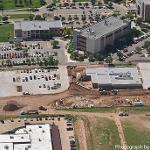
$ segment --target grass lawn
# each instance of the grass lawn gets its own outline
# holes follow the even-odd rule
[[[32,14],[8,14],[9,17],[10,15],[10,19],[21,19],[21,18],[25,19],[29,19],[31,17],[29,16],[34,17],[34,15]]]
[[[145,113],[150,112],[150,105],[144,105],[146,106],[137,107],[117,107],[115,108],[116,107],[108,108],[90,108],[76,109],[65,109],[63,110],[69,111],[84,112],[94,112],[101,113],[110,112],[114,112],[118,111],[118,108],[119,108],[120,111],[125,111],[133,113]]]
[[[0,42],[5,42],[9,41],[9,38],[12,37],[13,39],[14,35],[14,25],[12,24],[2,24],[4,25],[0,25]]]
[[[150,112],[150,105],[144,105],[146,106],[136,107],[124,107],[120,108],[121,111],[125,111],[129,112],[133,113],[131,112],[136,113],[140,113],[144,112],[142,113],[149,112]]]
[[[99,118],[89,119],[85,117],[83,119],[85,123],[86,132],[87,136],[87,142],[89,149],[90,150],[115,150],[115,145],[120,145],[120,140],[117,128],[114,122],[114,121],[111,120],[106,118]]]
[[[17,1],[17,5],[15,5],[15,0],[0,0],[2,1],[0,4],[2,4],[5,10],[6,9],[13,9],[28,8],[37,8],[41,6],[40,0],[31,0],[31,3],[32,1],[32,5],[31,6],[29,2],[30,0],[26,0],[28,2],[26,3],[25,4],[25,0],[16,0]],[[21,5],[20,3],[21,1]]]
[[[139,128],[129,121],[122,121],[125,137],[128,145],[148,145],[150,148],[150,130],[146,128],[140,126],[140,125],[139,123]]]

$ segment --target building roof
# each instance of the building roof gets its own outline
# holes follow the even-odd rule
[[[141,74],[143,84],[142,82],[143,85],[143,88],[146,89],[150,88],[150,63],[139,63],[138,65],[139,71]]]
[[[4,142],[11,143],[17,143],[22,142],[26,143],[30,142],[31,139],[30,138],[29,134],[20,134],[22,135],[18,134],[2,134],[4,135],[0,135],[0,143],[6,143]]]
[[[0,143],[0,150],[6,150],[6,146],[7,147],[10,149],[8,150],[14,150],[13,147],[13,143]]]
[[[125,20],[121,20],[120,18],[111,16],[112,17],[109,17],[101,21],[96,24],[86,28],[82,30],[80,30],[82,36],[90,38],[96,39],[100,37],[110,33],[122,27],[127,25],[128,22],[129,24],[129,22]]]
[[[55,21],[27,21],[15,22],[14,26],[15,30],[21,29],[23,31],[38,30],[49,30],[51,28],[62,28],[62,24],[61,20],[57,20]]]
[[[140,78],[139,77],[138,72],[136,68],[117,68],[111,67],[113,68],[105,67],[100,67],[98,68],[87,68],[86,70],[86,74],[91,76],[92,82],[93,83],[97,83],[101,85],[105,85],[109,84],[114,85],[126,85],[137,84],[141,84]]]
[[[2,148],[7,145],[7,147],[8,145],[10,150],[22,150],[26,149],[35,150],[52,150],[52,144],[51,137],[50,128],[49,124],[41,124],[37,125],[26,125],[26,127],[20,128],[13,134],[9,135],[11,134],[0,135],[0,150],[4,150]]]

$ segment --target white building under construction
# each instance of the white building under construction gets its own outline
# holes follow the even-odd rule
[[[100,67],[98,68],[87,68],[86,70],[86,74],[89,76],[91,76],[91,80],[93,85],[93,88],[102,88],[109,89],[118,88],[122,89],[129,88],[142,88],[142,85],[138,70],[136,69],[138,68],[125,68],[107,67]]]

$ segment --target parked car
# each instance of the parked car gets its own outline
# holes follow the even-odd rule
[[[119,112],[119,116],[127,116],[130,115],[126,112]]]

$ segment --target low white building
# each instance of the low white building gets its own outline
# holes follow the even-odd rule
[[[16,130],[15,134],[4,134],[0,135],[0,150],[52,150],[52,143],[51,136],[50,125],[48,124],[42,124],[38,125],[27,125],[24,127],[17,130]]]
[[[108,89],[115,88],[142,88],[142,84],[140,78],[137,68],[128,68],[110,67],[100,67],[96,68],[87,68],[86,70],[86,74],[89,76],[91,76],[91,80],[93,85],[93,88],[104,88]]]

